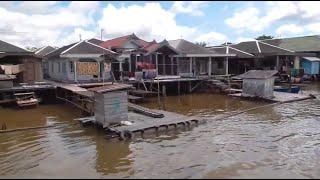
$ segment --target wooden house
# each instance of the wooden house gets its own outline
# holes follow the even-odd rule
[[[300,68],[298,67],[300,66],[295,65],[296,54],[294,51],[276,46],[265,42],[256,40],[257,41],[251,41],[241,42],[237,44],[228,45],[231,47],[251,54],[254,55],[251,59],[251,61],[248,68],[250,69],[259,70],[276,70],[280,72],[287,73],[288,69],[296,67]],[[238,67],[244,66],[246,65],[241,64],[239,60],[238,62]]]
[[[100,82],[107,79],[110,79],[110,69],[108,69],[113,58],[116,53],[111,50],[102,47],[96,44],[95,45],[96,41],[85,40],[65,46],[64,46],[49,53],[44,56],[44,60],[48,67],[48,78],[54,80],[64,82]]]
[[[34,55],[34,53],[32,52],[11,44],[0,40],[0,70],[2,74],[12,75],[16,75],[15,83],[32,83],[38,81],[42,81],[43,79],[42,64],[41,59]]]
[[[166,40],[159,43],[155,41],[148,42],[139,38],[134,34],[130,34],[132,35],[123,36],[108,40],[99,45],[103,47],[109,49],[118,53],[117,57],[112,63],[112,69],[117,79],[120,79],[126,77],[130,78],[134,77],[137,79],[146,78],[150,79],[155,77],[159,75],[176,75],[176,68],[177,64],[171,57],[178,54],[178,52],[170,46]]]
[[[128,119],[128,99],[127,90],[132,87],[131,86],[131,85],[126,84],[112,83],[114,84],[110,84],[99,87],[97,87],[89,89],[89,90],[94,92],[94,111],[96,122],[103,126],[104,128],[114,124],[120,124],[122,120],[123,121],[127,121]]]
[[[172,40],[168,41],[170,46],[174,48],[179,54],[173,56],[173,62],[177,62],[177,75],[181,76],[190,77],[204,76],[223,75],[228,75],[228,67],[229,63],[228,58],[236,56],[234,54],[222,52],[218,52],[214,50],[210,50],[206,48],[188,41],[183,39],[178,39],[176,40]]]
[[[43,73],[44,78],[48,77],[48,72],[49,68],[48,67],[48,63],[46,63],[43,59],[44,56],[53,51],[57,49],[51,46],[45,46],[41,48],[40,48],[34,52],[35,56],[42,59],[42,63]]]
[[[242,96],[247,97],[256,97],[261,98],[270,99],[274,97],[274,79],[275,81],[274,75],[278,73],[278,71],[274,70],[251,70],[247,72],[238,76],[239,77],[243,79],[243,81]]]
[[[235,75],[242,74],[250,70],[251,69],[249,68],[254,66],[254,60],[253,62],[254,55],[249,53],[230,46],[228,45],[222,45],[218,46],[206,47],[211,51],[216,52],[220,54],[227,54],[236,55],[228,57],[228,63],[229,61],[228,68],[226,68],[226,71],[228,71],[228,74]]]

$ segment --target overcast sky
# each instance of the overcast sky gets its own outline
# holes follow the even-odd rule
[[[59,46],[74,42],[79,40],[79,33],[83,39],[95,37],[100,39],[100,33],[103,28],[103,40],[119,36],[134,33],[143,39],[160,41],[164,39],[170,40],[174,39],[183,38],[193,42],[198,41],[203,41],[211,45],[217,45],[227,41],[232,42],[237,42],[252,39],[262,34],[271,35],[277,37],[285,37],[320,34],[320,2],[307,2],[303,1],[299,2],[292,2],[288,1],[282,2],[204,2],[159,2],[155,1],[149,2],[100,2],[88,1],[72,2],[68,1],[64,2],[47,1],[41,2],[10,2],[0,1],[0,39],[23,47],[30,46],[40,47],[44,45],[48,45]]]

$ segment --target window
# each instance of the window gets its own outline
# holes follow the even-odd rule
[[[217,61],[218,69],[223,69],[224,67],[224,62],[221,60],[219,60]]]
[[[70,61],[70,72],[74,72],[74,65],[72,61]]]

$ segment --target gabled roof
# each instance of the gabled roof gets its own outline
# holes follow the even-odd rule
[[[289,55],[294,54],[294,52],[290,50],[286,49],[260,41],[256,40],[257,41],[251,41],[241,42],[237,44],[231,45],[229,46],[255,55],[263,54],[267,54],[282,55]]]
[[[176,51],[183,55],[200,55],[217,56],[232,56],[225,53],[223,53],[221,54],[212,50],[210,52],[210,50],[206,48],[188,41],[183,39],[179,39],[175,40],[172,40],[168,41],[169,45],[175,49],[176,49]]]
[[[87,41],[90,42],[94,44],[99,45],[104,42],[104,41],[94,38],[90,39]]]
[[[27,54],[29,55],[34,53],[32,52],[27,50],[14,45],[1,40],[0,41],[0,52],[2,52],[2,54],[6,53],[8,55],[14,55]]]
[[[143,47],[148,45],[149,44],[148,42],[143,40],[139,38],[133,33],[134,34],[119,37],[112,39],[106,41],[101,43],[100,46],[104,47],[105,48],[122,48],[127,42],[131,41],[138,45],[139,47]]]
[[[51,52],[57,49],[51,46],[45,46],[41,48],[36,51],[35,54],[37,56],[42,57]]]
[[[251,70],[247,72],[236,77],[238,77],[244,79],[267,79],[272,77],[279,72],[276,70]]]
[[[163,48],[166,48],[173,52],[174,54],[178,54],[180,53],[167,42],[169,41],[163,40],[162,42],[158,43],[155,40],[151,42],[150,41],[149,45],[148,45],[142,48],[145,49],[147,51],[147,55],[155,52]]]
[[[283,38],[267,40],[264,40],[262,41],[273,45],[278,46],[282,48],[289,49],[296,52],[315,52],[315,51],[319,52],[320,50],[320,36],[318,35],[315,35],[311,36],[296,37],[288,38]]]
[[[84,40],[77,43],[69,44],[71,45],[64,46],[50,53],[45,56],[47,58],[57,58],[61,56],[73,55],[76,54],[77,55],[81,54],[85,55],[92,54],[114,54],[116,53],[112,51],[90,42],[88,40]]]
[[[208,47],[209,50],[220,54],[226,53],[224,54],[234,54],[237,56],[235,57],[242,58],[252,58],[255,56],[247,52],[243,51],[240,50],[229,46],[215,46],[213,47]]]

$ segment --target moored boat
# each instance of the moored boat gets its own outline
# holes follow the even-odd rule
[[[297,93],[299,93],[300,89],[300,87],[298,86],[291,86],[291,90],[289,87],[281,86],[274,86],[274,91],[281,92]]]

